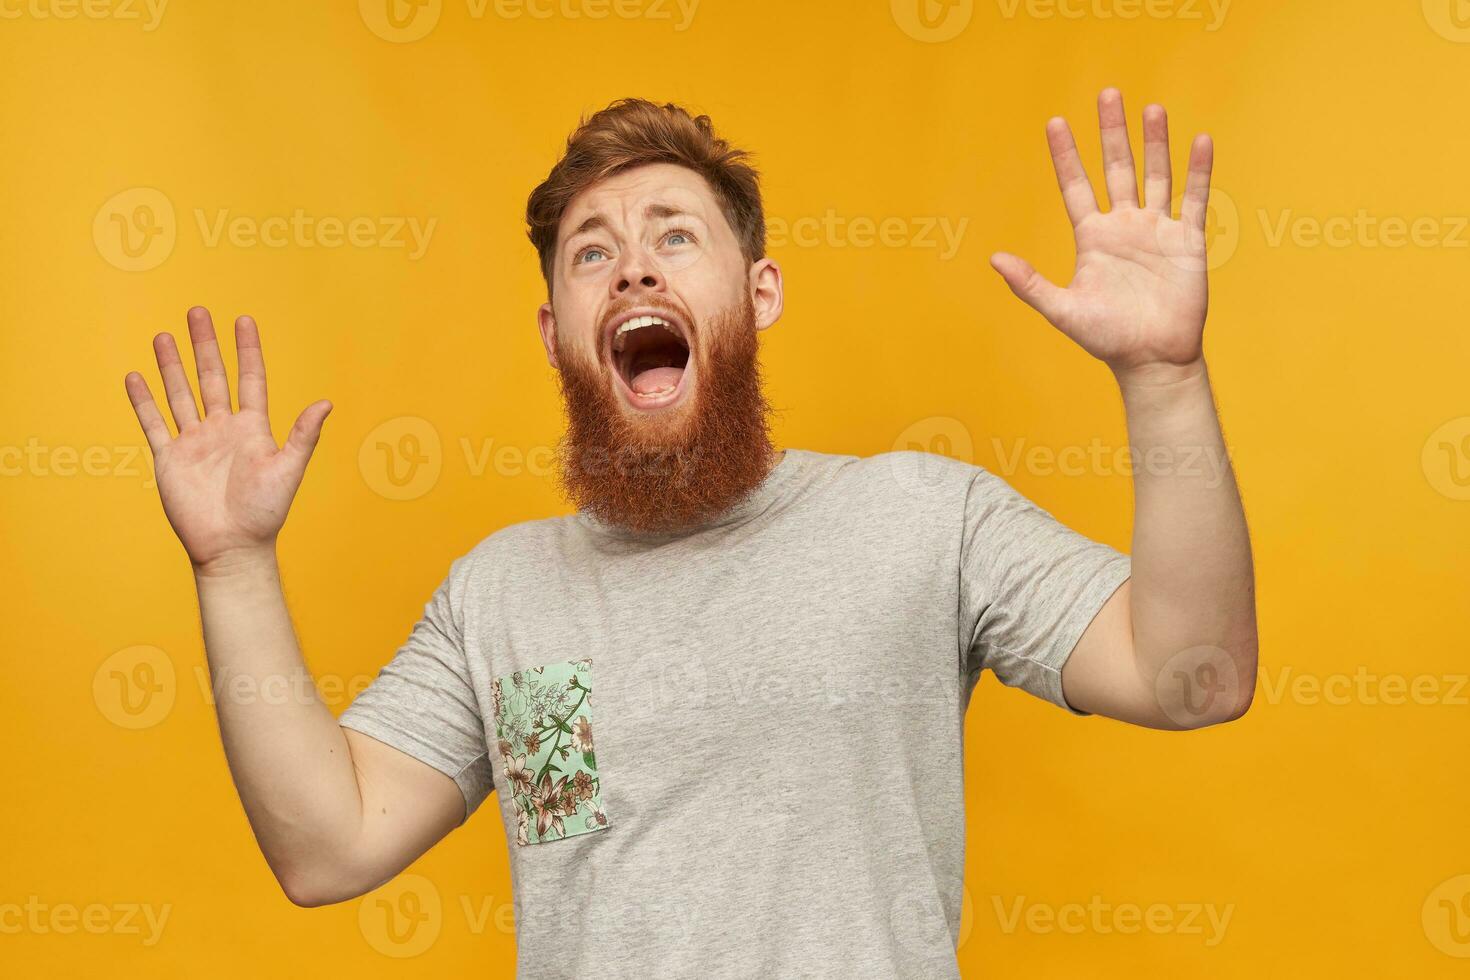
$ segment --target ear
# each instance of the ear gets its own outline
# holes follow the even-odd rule
[[[557,340],[555,316],[551,305],[549,301],[540,307],[537,312],[538,329],[547,354],[548,363],[554,368],[559,370],[559,365],[557,357]]]
[[[749,284],[755,315],[756,330],[763,330],[774,324],[781,316],[784,306],[784,295],[781,270],[775,262],[767,257],[752,265],[749,275]]]

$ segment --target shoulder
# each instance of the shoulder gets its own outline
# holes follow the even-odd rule
[[[816,475],[810,482],[845,512],[864,514],[871,518],[899,518],[902,525],[910,528],[915,521],[931,521],[946,528],[973,503],[971,497],[992,490],[989,471],[976,464],[942,454],[916,450],[894,450],[867,456],[807,452]]]
[[[886,490],[912,498],[952,499],[956,493],[963,496],[974,481],[987,471],[978,465],[950,456],[918,450],[894,450],[865,457],[849,457],[848,477],[866,483],[876,491]]]

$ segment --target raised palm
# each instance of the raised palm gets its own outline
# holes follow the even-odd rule
[[[999,252],[990,261],[1014,292],[1068,336],[1118,372],[1162,364],[1184,366],[1200,360],[1208,297],[1205,226],[1213,152],[1209,136],[1197,136],[1191,148],[1189,170],[1179,219],[1171,217],[1172,185],[1166,111],[1153,104],[1144,111],[1145,162],[1143,206],[1138,202],[1137,181],[1121,94],[1110,88],[1099,95],[1098,110],[1110,211],[1101,213],[1068,125],[1059,117],[1047,123],[1048,142],[1065,206],[1074,228],[1077,256],[1073,278],[1065,289],[1052,284],[1021,257]]]
[[[189,310],[188,323],[205,414],[201,420],[173,335],[162,332],[154,337],[154,348],[168,402],[178,433],[173,437],[141,374],[129,372],[124,383],[153,455],[156,478],[164,511],[195,567],[207,569],[234,556],[251,554],[273,547],[332,405],[327,400],[316,401],[301,412],[283,446],[278,447],[272,434],[267,411],[266,377],[257,328],[251,317],[238,317],[235,326],[239,368],[239,411],[232,411],[228,379],[208,311],[198,307]]]

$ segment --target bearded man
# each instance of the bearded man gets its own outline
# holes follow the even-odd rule
[[[528,204],[527,219],[548,291],[537,326],[567,409],[558,474],[575,513],[503,527],[455,560],[402,648],[337,720],[321,701],[216,700],[228,763],[260,847],[288,897],[302,907],[342,902],[385,884],[495,794],[512,861],[519,977],[956,978],[964,847],[963,722],[982,671],[1071,712],[1177,731],[1238,719],[1251,703],[1257,650],[1250,544],[1201,352],[1207,293],[1204,233],[1212,144],[1195,139],[1179,218],[1174,218],[1167,127],[1161,106],[1144,110],[1144,200],[1140,203],[1120,93],[1107,89],[1098,100],[1110,210],[1100,211],[1065,121],[1051,120],[1047,138],[1079,253],[1071,284],[1061,289],[1012,254],[990,260],[1012,290],[1112,371],[1121,388],[1132,450],[1151,464],[1138,472],[1131,556],[1070,529],[980,466],[910,449],[864,458],[772,444],[758,364],[759,336],[782,316],[782,271],[768,255],[757,171],[701,117],[675,106],[623,99],[585,120]],[[270,434],[258,327],[238,318],[239,410],[235,412],[209,314],[188,313],[205,415],[201,419],[171,335],[154,344],[178,435],[173,437],[138,373],[126,385],[153,453],[162,502],[194,568],[212,676],[301,677],[306,671],[282,596],[274,544],[331,404],[308,405],[280,448]]]

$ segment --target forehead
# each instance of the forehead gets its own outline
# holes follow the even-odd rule
[[[582,190],[570,201],[561,218],[558,236],[564,240],[589,218],[599,215],[615,226],[641,221],[650,208],[679,210],[694,215],[713,225],[725,225],[718,201],[708,183],[702,176],[683,166],[665,163],[657,163],[637,167],[617,173]]]

